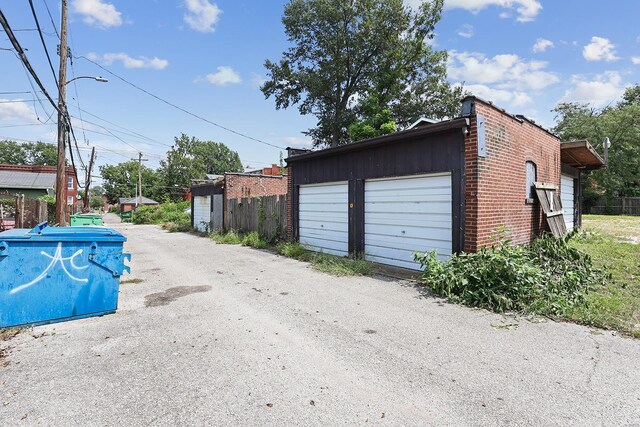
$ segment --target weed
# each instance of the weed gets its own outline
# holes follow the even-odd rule
[[[371,275],[373,270],[373,264],[370,262],[360,258],[354,257],[341,257],[319,253],[315,253],[312,257],[311,261],[313,269],[338,276],[364,276]]]
[[[304,246],[297,242],[289,243],[291,242],[282,242],[276,246],[277,252],[284,256],[296,259],[305,261],[309,261],[311,257],[311,254]]]
[[[233,230],[232,230],[224,234],[217,232],[209,233],[209,237],[217,243],[222,244],[242,244],[242,237]]]
[[[246,235],[242,240],[241,244],[244,246],[248,246],[259,249],[263,249],[268,247],[268,243],[262,238],[258,232],[254,231]]]

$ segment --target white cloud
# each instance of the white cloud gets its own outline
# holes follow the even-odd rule
[[[508,103],[514,106],[520,106],[533,103],[533,99],[529,95],[524,92],[493,88],[489,86],[480,84],[472,84],[470,85],[465,85],[464,89],[481,98],[498,103]]]
[[[624,92],[625,88],[620,73],[616,71],[609,71],[598,75],[590,81],[583,76],[575,74],[572,78],[573,87],[567,90],[561,100],[563,102],[576,102],[589,103],[597,107],[604,106],[620,98]]]
[[[33,123],[37,122],[37,115],[33,108],[25,101],[18,99],[14,100],[4,99],[0,99],[0,101],[12,101],[4,103],[0,102],[0,120],[5,121],[28,121],[29,123]]]
[[[313,147],[313,143],[312,139],[308,137],[292,136],[288,136],[281,139],[291,148],[309,149]]]
[[[445,8],[450,9],[459,8],[471,11],[473,13],[477,13],[481,10],[490,6],[495,6],[511,10],[515,9],[518,15],[516,20],[520,22],[526,22],[533,21],[537,16],[542,8],[542,6],[539,0],[445,0]],[[501,11],[500,17],[505,18],[510,17],[509,11]],[[410,0],[408,4],[419,4],[421,0]]]
[[[528,89],[537,90],[543,89],[559,81],[559,77],[555,74],[544,70],[548,62],[540,61],[526,61],[514,54],[503,54],[488,58],[484,54],[472,52],[458,52],[454,50],[449,53],[448,73],[451,78],[469,83],[488,84],[495,84],[498,89],[513,89],[521,91]]]
[[[189,13],[184,15],[184,21],[193,29],[200,32],[206,33],[215,31],[215,25],[219,20],[222,11],[215,3],[211,3],[207,0],[185,0],[184,3]]]
[[[462,37],[466,38],[470,38],[473,37],[474,33],[474,28],[472,25],[468,24],[464,24],[462,27],[457,30],[457,34]]]
[[[156,57],[150,58],[142,56],[136,58],[132,57],[125,53],[106,53],[101,56],[94,53],[88,53],[88,58],[95,61],[99,61],[106,65],[110,65],[117,61],[121,62],[125,68],[135,69],[138,68],[143,68],[161,70],[167,67],[169,64],[169,60],[161,59]]]
[[[591,38],[591,43],[583,47],[583,55],[586,60],[591,61],[601,61],[603,60],[609,62],[619,59],[616,55],[615,50],[615,46],[608,39],[595,36]]]
[[[122,25],[123,21],[120,12],[116,10],[115,6],[111,3],[107,3],[101,0],[73,0],[72,5],[72,11],[81,15],[83,15],[83,21],[88,24],[96,26],[100,28],[116,27]]]
[[[544,52],[545,51],[549,48],[550,48],[554,47],[554,43],[551,41],[547,39],[542,38],[538,38],[536,42],[533,46],[532,48],[533,52],[538,53]]]
[[[635,56],[631,57],[631,59],[632,63],[636,65],[640,65],[640,56]]]
[[[211,84],[223,86],[229,84],[233,84],[240,83],[241,79],[239,74],[229,66],[221,66],[217,68],[217,73],[211,73],[206,76],[206,80]]]

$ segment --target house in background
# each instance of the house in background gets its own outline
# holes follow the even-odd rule
[[[143,196],[140,201],[140,198],[136,196],[137,197],[125,198],[118,198],[118,208],[120,212],[128,212],[133,210],[140,204],[146,206],[158,205],[159,203],[153,200]]]
[[[503,227],[509,230],[508,238],[515,243],[527,243],[544,231],[546,226],[540,202],[537,198],[534,183],[543,183],[561,198],[567,230],[581,226],[580,193],[581,171],[603,167],[604,162],[586,141],[562,144],[558,137],[523,116],[513,115],[487,101],[471,96],[463,100],[461,117],[437,123],[421,120],[411,129],[359,142],[312,152],[290,149],[287,164],[289,176],[289,237],[311,249],[342,256],[352,254],[364,255],[365,259],[385,264],[413,269],[420,267],[413,259],[414,252],[436,250],[441,260],[456,252],[475,252],[483,246],[492,244],[499,229]]]
[[[42,196],[55,196],[55,191],[56,175],[57,167],[45,165],[22,165],[0,164],[0,193],[5,194],[15,194],[19,193],[31,198],[36,198]],[[78,193],[78,184],[73,167],[67,167],[66,170],[65,182],[67,187],[67,205],[72,206],[76,204]]]
[[[282,170],[277,164],[269,168],[265,168],[257,173],[226,173],[222,175],[210,175],[204,180],[194,180],[191,187],[191,226],[201,231],[226,230],[230,229],[230,218],[227,205],[230,200],[250,199],[255,197],[287,195],[287,175],[280,174]]]

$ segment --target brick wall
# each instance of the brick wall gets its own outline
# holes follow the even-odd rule
[[[487,156],[483,158],[477,156],[477,123],[475,114],[471,116],[470,132],[465,139],[466,201],[465,243],[464,250],[472,253],[482,246],[492,244],[492,237],[502,225],[511,231],[507,237],[515,243],[525,243],[530,241],[544,229],[541,211],[538,202],[526,204],[526,161],[534,161],[537,171],[536,180],[560,186],[560,140],[543,129],[528,121],[517,118],[490,104],[476,98],[472,98],[475,105],[475,113],[485,116],[485,137]]]
[[[270,176],[242,174],[225,174],[225,194],[226,199],[235,199],[256,197],[274,195],[283,195],[287,194],[287,176]]]
[[[0,170],[15,171],[24,172],[57,174],[57,167],[54,165],[22,165],[4,164],[0,164]],[[66,197],[72,197],[75,204],[78,193],[78,183],[75,177],[74,170],[72,167],[67,166],[65,169],[65,179]],[[67,188],[68,178],[72,178],[73,182],[73,188]]]

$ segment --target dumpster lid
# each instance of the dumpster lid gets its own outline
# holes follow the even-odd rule
[[[41,241],[107,241],[122,242],[126,241],[126,237],[114,229],[101,227],[88,227],[84,226],[62,227],[50,227],[47,222],[42,222],[32,229],[13,229],[0,233],[0,240],[8,241],[9,240],[29,240],[31,239]]]

